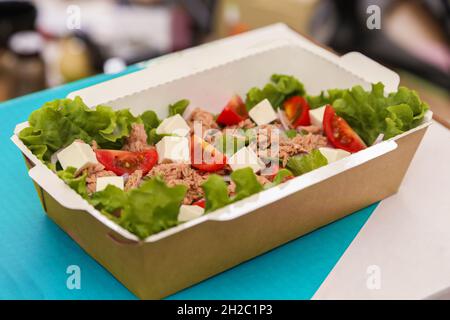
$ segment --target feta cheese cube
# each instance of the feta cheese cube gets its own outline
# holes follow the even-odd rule
[[[108,185],[112,185],[122,190],[124,189],[124,179],[123,177],[115,176],[112,176],[108,177],[98,177],[96,180],[96,192],[103,191]]]
[[[181,115],[177,114],[177,115],[164,119],[161,123],[156,130],[157,135],[169,134],[184,137],[188,135],[190,131],[190,128],[186,121],[185,121]]]
[[[186,222],[197,218],[203,215],[205,211],[206,210],[198,206],[190,205],[182,205],[179,212],[178,219],[179,222]]]
[[[165,136],[161,141],[156,144],[156,147],[158,155],[158,159],[159,163],[166,163],[170,162],[179,163],[191,163],[190,155],[190,151],[189,142],[188,138],[184,137],[170,136]]]
[[[330,163],[335,162],[348,156],[352,154],[351,153],[341,149],[336,149],[325,147],[321,148],[319,148],[319,150],[327,159],[329,164]]]
[[[320,128],[324,127],[323,126],[322,124],[324,116],[326,106],[324,106],[319,108],[311,110],[309,112],[311,123],[311,124]]]
[[[259,158],[253,150],[247,147],[244,147],[237,151],[233,156],[228,159],[228,163],[234,172],[235,171],[243,168],[250,167],[255,173],[263,169],[265,166],[261,159]]]
[[[259,126],[271,123],[277,119],[277,115],[268,99],[265,99],[255,106],[249,111],[249,115],[254,122]]]
[[[71,166],[79,171],[84,168],[90,164],[97,164],[98,162],[95,153],[92,149],[91,146],[83,142],[76,141],[64,149],[57,153],[57,158],[61,165],[64,170]]]

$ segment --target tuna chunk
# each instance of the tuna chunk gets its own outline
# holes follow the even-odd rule
[[[280,138],[281,133],[279,125],[275,125],[267,124],[269,125],[258,126],[255,130],[251,135],[250,147],[255,151],[260,150],[265,150],[269,148],[273,143],[278,143]]]
[[[219,129],[219,127],[217,123],[213,114],[200,108],[196,108],[192,113],[189,120],[189,126],[190,124],[192,130],[194,130],[194,122],[198,121],[202,123],[203,130],[215,129]]]
[[[136,123],[132,124],[132,129],[130,134],[126,141],[126,142],[122,149],[127,151],[136,152],[141,152],[145,150],[150,148],[150,147],[147,143],[147,134],[145,130],[144,124],[141,124]]]
[[[116,176],[115,172],[105,170],[105,167],[101,164],[92,164],[85,168],[80,174],[82,174],[86,173],[87,177],[86,180],[88,192],[88,194],[91,194],[96,192],[96,188],[97,178],[103,177]]]
[[[304,136],[299,135],[291,139],[287,138],[281,138],[279,146],[279,156],[280,160],[285,167],[289,158],[290,157],[302,153],[309,153],[313,150],[318,148],[327,146],[328,141],[326,137],[321,135],[316,135],[310,133]]]
[[[236,125],[232,126],[227,126],[226,129],[250,129],[256,127],[256,125],[251,119],[247,119],[240,122]]]
[[[99,149],[99,148],[98,144],[94,139],[93,141],[92,139],[91,146],[94,152],[95,151]]]
[[[136,170],[134,173],[129,176],[125,184],[125,191],[128,191],[139,187],[141,183],[143,175],[143,171],[141,170]]]
[[[170,164],[161,164],[156,166],[148,173],[147,177],[160,177],[170,186],[183,185],[188,188],[185,199],[184,199],[183,203],[188,205],[195,201],[200,199],[203,197],[204,193],[201,187],[202,183],[207,180],[207,175],[202,175],[197,171],[191,168],[190,165],[184,164],[180,164],[172,163]]]

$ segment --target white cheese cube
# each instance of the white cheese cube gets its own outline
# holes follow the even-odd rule
[[[98,162],[95,153],[92,149],[91,146],[83,142],[76,141],[61,151],[57,153],[57,158],[61,165],[64,170],[71,166],[79,171],[84,168],[90,164],[97,164]]]
[[[165,136],[161,141],[156,144],[156,147],[158,155],[158,159],[159,163],[168,163],[172,162],[177,163],[190,163],[190,151],[189,142],[188,138],[184,137],[170,136]]]
[[[330,163],[331,163],[339,160],[351,155],[351,153],[341,149],[336,149],[325,147],[321,148],[319,148],[319,150],[327,159],[329,164]]]
[[[277,119],[277,115],[268,99],[265,99],[255,106],[249,111],[249,115],[254,122],[259,126],[271,123]]]
[[[319,108],[311,110],[309,112],[311,123],[311,124],[320,128],[324,127],[323,126],[322,124],[324,116],[326,106],[324,106]]]
[[[98,177],[96,181],[96,192],[103,191],[108,185],[112,185],[122,190],[124,189],[124,179],[123,177],[115,176],[111,176],[107,177]]]
[[[182,205],[178,216],[178,221],[181,222],[186,222],[197,218],[202,216],[206,210],[198,206],[190,205]]]
[[[181,115],[177,114],[177,115],[164,119],[161,123],[156,130],[157,135],[169,134],[183,137],[188,135],[190,131],[190,128],[186,121],[185,121]]]
[[[250,167],[255,173],[263,169],[265,166],[261,159],[257,155],[253,150],[247,147],[244,147],[237,151],[233,156],[228,159],[228,163],[232,169],[234,171],[248,167]]]

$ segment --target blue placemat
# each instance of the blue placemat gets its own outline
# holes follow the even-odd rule
[[[15,125],[26,120],[29,114],[47,101],[64,97],[70,92],[128,73],[138,70],[139,66],[134,66],[119,75],[101,75],[66,85],[19,98],[0,104],[0,231],[0,299],[135,299],[134,295],[130,292],[102,267],[83,251],[79,246],[45,215],[19,152],[10,140]],[[170,297],[168,299],[307,299],[311,298],[375,208],[376,204],[301,238]],[[80,289],[71,290],[66,286],[69,275],[66,271],[70,265],[79,266],[81,273]]]

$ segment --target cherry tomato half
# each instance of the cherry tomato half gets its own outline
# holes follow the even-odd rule
[[[287,118],[295,128],[299,126],[307,126],[311,125],[310,117],[309,114],[310,108],[305,98],[298,96],[293,96],[284,102],[283,106]]]
[[[154,166],[158,161],[158,155],[156,149],[151,149],[141,152],[135,152],[116,150],[100,150],[95,151],[97,159],[105,168],[106,170],[111,171],[120,176],[126,174],[131,174],[137,170],[142,170],[144,175],[148,173]]]
[[[324,118],[323,123],[324,131],[328,139],[334,147],[345,150],[352,153],[355,153],[368,147],[353,129],[349,125],[344,119],[336,114],[334,109],[331,105],[327,105],[325,109]]]
[[[248,119],[248,113],[245,105],[241,98],[236,94],[228,103],[220,114],[217,119],[217,123],[223,126],[235,125],[244,120]]]
[[[206,205],[206,200],[204,199],[200,199],[202,200],[199,200],[193,203],[192,205],[197,206],[198,206],[205,209]]]
[[[196,169],[206,172],[215,172],[220,170],[224,168],[226,164],[226,156],[224,155],[213,146],[202,139],[194,135],[191,140],[191,166]]]

